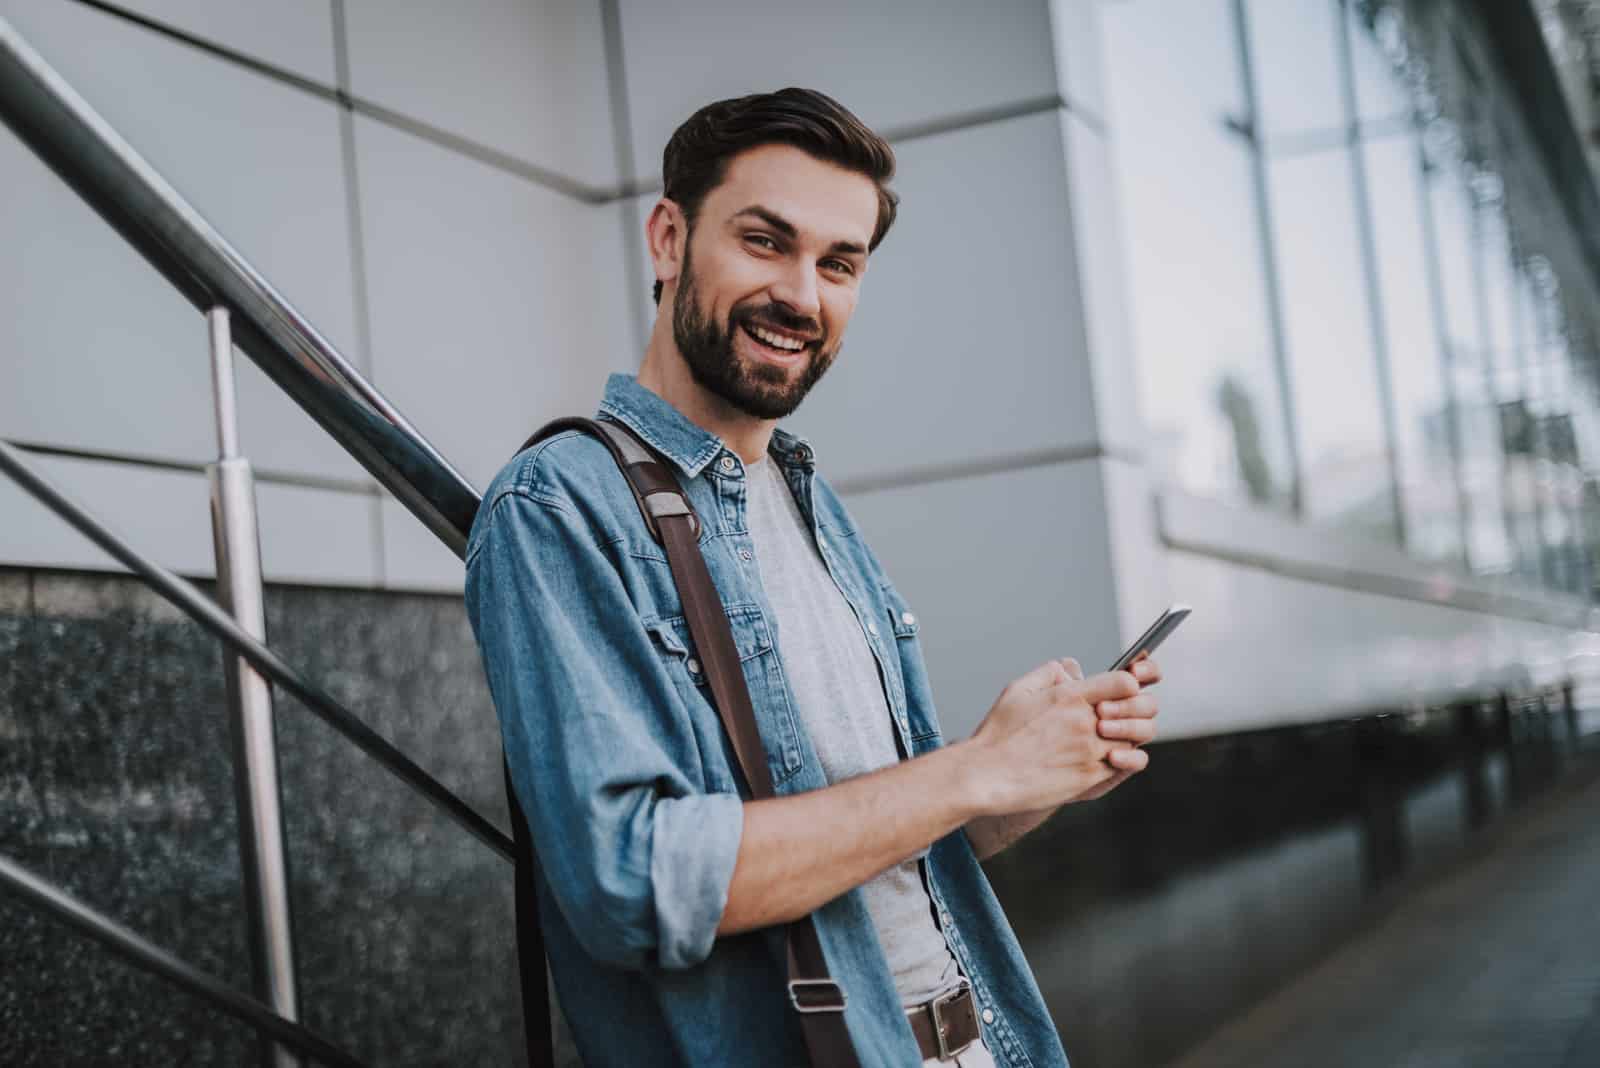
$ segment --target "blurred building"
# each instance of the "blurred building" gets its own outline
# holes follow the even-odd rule
[[[660,151],[675,125],[707,100],[797,83],[830,92],[895,142],[902,215],[874,260],[840,361],[793,419],[915,608],[947,738],[967,735],[1008,680],[1052,656],[1103,665],[1170,600],[1196,610],[1166,649],[1157,769],[1096,815],[1069,814],[992,866],[1073,1054],[1096,1064],[1154,1064],[1340,936],[1378,885],[1449,851],[1527,785],[1516,746],[1582,731],[1600,585],[1600,5],[1569,0],[1009,0],[999,3],[497,0],[451,5],[385,0],[0,0],[6,18],[479,487],[548,418],[593,411],[607,373],[636,369],[653,308],[640,228],[660,189]],[[18,488],[0,479],[0,819],[6,849],[141,930],[249,987],[217,655]],[[214,454],[204,328],[185,303],[8,132],[0,136],[0,434],[168,567],[203,579],[214,573],[203,466]],[[289,703],[279,719],[306,1019],[380,1063],[504,1060],[518,1041],[507,872]],[[241,381],[244,448],[257,467],[273,637],[418,760],[486,811],[499,811],[498,739],[460,607],[461,564],[248,364]],[[48,978],[0,980],[0,1061],[33,1063],[111,1042],[149,1061],[176,1042],[232,1060],[249,1033],[101,960],[96,951],[0,899],[8,955]]]

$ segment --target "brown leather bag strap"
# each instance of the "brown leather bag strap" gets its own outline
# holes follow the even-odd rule
[[[671,469],[655,450],[620,422],[573,419],[558,420],[542,429],[528,444],[564,429],[582,429],[600,438],[611,451],[628,482],[648,527],[664,548],[694,644],[710,684],[715,705],[754,799],[775,797],[773,782],[728,618],[698,544],[699,520]],[[789,998],[799,1017],[812,1068],[860,1068],[844,1019],[846,993],[830,976],[812,916],[808,915],[789,924],[785,933]]]

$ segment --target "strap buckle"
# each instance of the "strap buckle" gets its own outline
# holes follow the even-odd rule
[[[791,979],[788,983],[789,998],[795,1010],[803,1014],[830,1012],[843,1012],[847,1003],[847,994],[839,984],[829,979]]]
[[[948,1041],[948,1034],[951,1029],[947,1023],[944,1014],[945,1007],[953,1005],[962,999],[971,997],[971,987],[965,984],[954,990],[934,999],[929,1005],[941,1059],[946,1059],[966,1049],[976,1038],[970,1037],[959,1046],[951,1047]],[[968,1013],[973,1012],[969,1002]]]
[[[700,524],[698,516],[684,494],[677,491],[663,490],[647,494],[642,500],[647,524],[658,542],[663,541],[657,521],[666,516],[688,515],[690,521],[691,533],[697,539],[700,534]]]

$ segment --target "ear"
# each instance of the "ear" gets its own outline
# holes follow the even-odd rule
[[[675,201],[664,197],[655,204],[646,223],[646,239],[656,278],[666,286],[672,286],[680,275],[687,238],[687,226],[683,211]]]

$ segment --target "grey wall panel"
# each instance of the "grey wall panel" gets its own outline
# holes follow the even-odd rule
[[[965,737],[976,727],[1007,683],[1051,658],[1076,656],[1088,671],[1101,669],[1117,652],[1113,581],[1108,567],[1100,464],[1087,461],[852,495],[846,504],[921,623],[920,637],[944,733],[948,741]],[[823,439],[817,450],[825,459],[828,443]]]
[[[332,85],[336,81],[331,0],[277,0],[267,5],[254,0],[117,0],[121,6],[153,20],[326,85]]]
[[[213,449],[204,321],[185,301],[8,131],[0,131],[0,249],[0,320],[7,324],[0,336],[0,425],[6,438],[45,441],[95,449],[150,453],[200,459]]]
[[[420,0],[346,0],[352,90],[357,95],[528,162],[591,185],[614,187],[617,178],[599,0],[483,0],[447,5]]]
[[[215,573],[207,479],[202,475],[75,459],[31,457],[33,464],[58,486],[126,540],[134,549],[181,574],[208,577]],[[257,484],[264,576],[268,581],[367,586],[377,582],[371,496],[272,484]],[[6,478],[0,475],[0,559],[10,564],[122,571],[122,567]]]
[[[202,476],[124,465],[35,457],[31,461],[51,482],[109,526],[137,550],[164,566],[192,576],[214,574],[207,485]],[[0,559],[10,564],[122,571],[121,566],[4,476],[0,474]]]
[[[1105,116],[1101,58],[1102,46],[1096,0],[1049,0],[1050,17],[1059,86],[1070,108],[1087,114],[1094,122]]]
[[[622,33],[636,172],[640,178],[658,182],[662,149],[674,128],[699,107],[716,99],[796,85],[826,91],[873,126],[893,129],[1007,105],[1056,93],[1049,20],[1044,0],[1013,0],[984,4],[945,0],[908,5],[900,0],[822,0],[801,6],[768,0],[711,0],[687,6],[644,0],[622,0]]]
[[[381,505],[383,571],[386,588],[458,593],[462,590],[464,581],[463,563],[398,502],[386,499]]]
[[[586,205],[393,128],[358,119],[356,131],[369,276],[376,383],[470,480],[482,488],[533,428],[560,414],[592,414],[617,355],[633,345],[619,283],[622,271],[622,237],[612,208]]]
[[[275,484],[258,484],[257,491],[263,574],[266,581],[329,585],[371,586],[378,583],[380,573],[377,559],[374,499],[369,495]]]
[[[1131,330],[1131,310],[1126,298],[1126,275],[1121,217],[1106,138],[1079,115],[1063,109],[1059,115],[1066,158],[1077,285],[1067,306],[1078,308],[1092,366],[1095,437],[1101,445],[1131,456],[1142,456],[1148,446],[1139,404]]]
[[[7,17],[80,92],[330,338],[353,358],[356,334],[338,121],[333,105],[79,4],[0,0],[0,16]],[[115,449],[201,459],[211,455],[205,327],[202,321],[8,134],[0,135],[0,165],[9,194],[0,210],[0,243],[28,254],[0,258],[0,320],[17,324],[4,341],[6,383],[23,382],[25,390],[0,389],[0,421],[9,436],[101,449]],[[289,404],[247,374],[241,396],[242,428],[252,458],[263,467],[356,476],[358,468]]]

